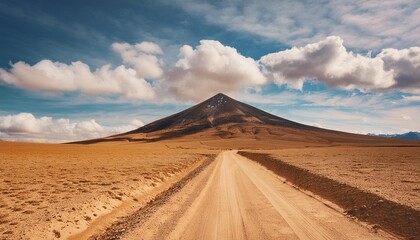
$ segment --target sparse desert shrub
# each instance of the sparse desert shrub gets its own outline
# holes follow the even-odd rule
[[[55,230],[53,230],[54,237],[59,238],[61,237],[61,233],[59,231]]]

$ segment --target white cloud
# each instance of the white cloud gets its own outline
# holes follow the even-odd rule
[[[135,69],[139,78],[147,78],[156,79],[162,77],[163,73],[161,66],[163,62],[155,55],[163,53],[161,49],[157,44],[149,42],[142,42],[137,44],[133,45],[126,43],[113,43],[112,46],[113,50],[121,55],[121,57],[125,63],[132,65]]]
[[[88,65],[82,62],[78,61],[67,64],[59,62],[53,62],[49,60],[43,60],[31,66],[24,62],[20,61],[11,65],[11,69],[7,70],[0,68],[0,80],[8,84],[24,89],[34,91],[69,92],[78,91],[85,94],[92,95],[122,95],[127,98],[147,100],[154,99],[156,95],[155,88],[145,78],[157,79],[163,76],[162,64],[162,60],[155,56],[163,53],[161,49],[157,44],[149,42],[142,42],[134,45],[126,43],[113,43],[112,48],[121,55],[124,63],[131,65],[134,69],[123,65],[113,68],[109,64],[92,71]]]
[[[0,116],[0,135],[3,140],[10,140],[44,142],[64,142],[82,140],[97,138],[125,132],[133,130],[144,125],[140,120],[134,119],[128,125],[111,127],[102,126],[93,119],[86,121],[75,122],[68,119],[54,119],[51,117],[44,117],[36,118],[32,113],[20,113],[15,115],[10,115]]]
[[[251,58],[244,57],[234,48],[222,45],[220,42],[211,40],[202,40],[198,46],[194,49],[190,46],[186,45],[180,48],[180,58],[172,69],[168,72],[167,77],[170,92],[174,94],[181,99],[199,101],[219,92],[229,93],[234,92],[250,87],[255,87],[266,84],[266,78],[261,72],[257,63]]]
[[[319,81],[324,82],[333,87],[345,89],[397,89],[417,92],[420,88],[420,48],[416,47],[401,50],[391,49],[385,49],[375,57],[366,56],[347,51],[343,44],[343,40],[339,37],[335,36],[331,36],[319,42],[310,44],[303,47],[297,47],[263,56],[260,61],[264,66],[267,73],[277,84],[286,84],[297,89],[301,89],[305,80],[310,79],[315,79]]]
[[[102,96],[118,95],[137,100],[155,100],[159,92],[159,101],[176,98],[183,100],[200,101],[218,92],[233,94],[252,88],[256,89],[268,83],[267,78],[279,85],[286,84],[295,89],[301,89],[305,80],[315,79],[336,88],[369,90],[374,89],[395,89],[412,93],[420,92],[420,47],[397,50],[393,49],[385,49],[374,57],[354,53],[346,50],[340,37],[332,36],[321,41],[301,47],[297,47],[264,56],[257,62],[253,59],[242,55],[233,48],[212,40],[202,40],[196,48],[186,45],[180,48],[179,59],[170,69],[165,71],[162,67],[163,61],[156,56],[164,54],[158,45],[150,42],[143,42],[132,45],[127,43],[114,43],[112,47],[131,68],[123,65],[113,68],[109,64],[92,71],[87,64],[79,61],[68,64],[43,60],[31,66],[21,61],[11,65],[11,69],[7,70],[0,68],[0,81],[19,88],[34,91],[61,92],[79,92],[87,95]],[[146,82],[145,78],[154,79]]]
[[[384,61],[385,69],[393,71],[395,79],[397,83],[394,87],[399,89],[406,90],[413,90],[420,91],[420,47],[410,47],[412,48],[398,50],[396,49],[385,49],[376,56]]]
[[[330,35],[341,35],[350,47],[359,48],[368,50],[372,49],[376,50],[386,47],[403,48],[415,45],[420,41],[420,5],[418,1],[414,0],[385,1],[379,0],[357,0],[353,1],[343,0],[310,1],[288,0],[273,0],[249,1],[245,3],[237,1],[188,2],[188,5],[182,0],[178,0],[177,5],[186,11],[197,16],[204,17],[207,22],[225,27],[231,31],[243,32],[258,35],[268,39],[291,45],[302,45],[321,40]]]
[[[135,47],[141,51],[142,52],[152,54],[163,54],[163,52],[159,45],[156,44],[152,42],[148,42],[144,41],[143,42],[135,44]]]
[[[143,79],[138,77],[135,70],[121,65],[113,69],[110,65],[105,65],[92,72],[88,65],[79,61],[68,64],[57,62],[53,62],[49,60],[43,60],[32,66],[23,62],[18,62],[12,65],[9,71],[0,68],[0,80],[6,83],[23,89],[35,91],[47,91],[66,92],[79,91],[86,94],[93,95],[124,95],[125,97],[137,99],[151,99],[155,97],[155,92],[152,86],[148,82]]]

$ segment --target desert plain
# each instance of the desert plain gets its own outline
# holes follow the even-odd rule
[[[238,155],[213,141],[198,143],[187,139],[182,141],[167,141],[156,143],[108,142],[88,145],[74,144],[44,144],[0,142],[0,239],[87,239],[93,236],[99,239],[114,239],[102,235],[108,231],[122,239],[162,239],[168,237],[172,239],[255,239],[259,238],[284,239],[305,238],[305,234],[299,234],[302,223],[294,224],[293,217],[302,213],[316,229],[320,223],[325,229],[337,228],[357,235],[338,235],[337,231],[308,235],[315,239],[334,237],[353,239],[400,239],[405,237],[381,228],[377,229],[373,223],[367,223],[345,215],[345,210],[331,203],[329,208],[324,206],[329,202],[321,198],[307,197],[318,193],[306,193],[286,184],[268,169],[242,157],[238,160]],[[255,149],[240,149],[244,151],[268,154],[275,158],[310,172],[377,195],[383,198],[419,211],[420,147],[391,147],[321,146],[297,148],[293,145],[275,149],[261,142],[253,140],[248,145],[253,145]],[[164,195],[160,205],[150,207],[140,223],[123,223],[123,232],[115,232],[115,222],[133,220],[123,220],[153,202],[154,198],[168,189],[206,161],[211,161],[195,176],[188,179],[180,192]],[[276,195],[270,196],[255,194],[273,188],[293,200],[299,214],[295,213],[280,218],[269,201],[276,201]],[[264,182],[244,184],[253,179],[251,174],[262,177],[272,185],[265,186]],[[286,190],[278,188],[273,182],[281,183]],[[326,218],[334,225],[324,226]],[[234,224],[238,221],[244,226],[240,228]],[[226,226],[224,230],[217,230],[217,226]],[[261,223],[261,228],[255,227],[256,221]],[[216,188],[220,184],[229,188]],[[310,227],[307,234],[314,234]],[[255,189],[248,186],[260,186]],[[245,169],[238,173],[240,167]]]
[[[67,145],[0,142],[0,239],[47,239],[60,238],[64,239],[87,228],[92,222],[104,215],[108,215],[114,218],[120,214],[124,215],[146,202],[165,185],[168,185],[195,167],[208,157],[209,151],[201,151],[177,149],[169,149],[164,145],[151,145],[143,146],[136,144],[109,143],[100,145]]]

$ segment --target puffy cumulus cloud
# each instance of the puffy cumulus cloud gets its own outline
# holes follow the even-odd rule
[[[196,48],[186,45],[179,49],[179,58],[171,68],[163,69],[162,50],[157,44],[150,42],[143,42],[135,44],[121,43],[112,43],[112,49],[120,55],[124,64],[116,67],[106,64],[92,71],[86,63],[78,61],[69,64],[47,60],[43,60],[33,65],[20,61],[12,64],[9,70],[0,68],[0,81],[19,88],[34,91],[69,92],[79,92],[89,95],[99,95],[106,96],[121,95],[127,98],[145,100],[156,100],[157,93],[170,93],[159,98],[159,102],[174,99],[199,101],[219,92],[236,94],[250,88],[257,88],[268,83],[268,79],[279,85],[286,84],[291,88],[302,89],[304,82],[309,79],[326,83],[332,87],[344,89],[355,89],[366,90],[371,89],[390,90],[395,89],[410,93],[420,93],[420,47],[413,47],[399,50],[390,48],[384,49],[375,56],[357,54],[347,50],[343,44],[343,38],[336,36],[331,36],[321,41],[263,56],[258,62],[251,58],[241,55],[236,49],[212,40],[202,40]]]
[[[413,48],[400,50],[390,49],[385,49],[375,57],[365,56],[347,51],[343,44],[343,40],[339,37],[335,36],[331,36],[322,41],[301,47],[297,47],[264,56],[260,59],[260,63],[264,66],[266,72],[277,84],[286,84],[294,88],[301,89],[306,79],[316,79],[333,87],[347,89],[407,89],[416,92],[419,88],[420,80],[419,76],[420,70],[420,48],[415,47]]]
[[[12,64],[10,70],[0,69],[0,80],[6,83],[26,90],[45,91],[71,92],[76,91],[91,95],[122,95],[128,98],[150,100],[155,98],[156,93],[154,87],[144,78],[156,79],[162,77],[163,71],[161,67],[162,61],[155,56],[162,53],[161,48],[156,44],[149,42],[142,42],[134,45],[126,43],[113,43],[112,48],[121,55],[123,62],[132,66],[133,68],[122,65],[112,69],[111,65],[105,65],[93,71],[90,68],[87,64],[79,61],[68,64],[47,60],[43,60],[33,65],[32,66],[22,61]]]
[[[406,90],[412,90],[420,92],[420,47],[411,47],[411,48],[399,50],[395,49],[385,49],[376,56],[384,61],[384,66],[386,70],[393,71],[396,83],[395,88]]]
[[[174,94],[181,99],[198,101],[202,100],[210,95],[220,92],[228,93],[233,92],[249,87],[256,87],[266,83],[266,78],[261,72],[257,63],[251,58],[244,57],[234,48],[222,45],[220,42],[211,40],[201,40],[199,45],[194,49],[190,45],[185,45],[180,48],[180,58],[172,69],[168,72],[167,77],[170,92]]]
[[[68,119],[54,119],[51,117],[44,117],[36,118],[32,113],[20,113],[15,115],[10,115],[0,116],[0,135],[2,139],[7,140],[29,141],[44,142],[64,142],[82,140],[102,137],[125,132],[135,129],[144,125],[140,120],[134,119],[129,124],[121,126],[111,127],[102,126],[93,119],[86,121],[75,122]]]
[[[121,65],[113,69],[110,65],[105,65],[92,72],[88,65],[79,61],[68,64],[46,60],[42,60],[34,65],[30,65],[20,61],[12,65],[9,71],[0,68],[0,80],[6,83],[26,90],[67,92],[78,91],[86,94],[95,95],[124,95],[125,97],[137,99],[152,99],[156,96],[152,85],[142,78],[138,77],[136,70]]]
[[[112,46],[113,50],[121,55],[121,57],[125,63],[132,65],[135,69],[138,77],[143,78],[149,78],[156,79],[162,77],[163,73],[161,66],[164,63],[156,55],[163,53],[161,49],[157,44],[149,42],[143,42],[136,44],[132,45],[127,43],[113,43]]]

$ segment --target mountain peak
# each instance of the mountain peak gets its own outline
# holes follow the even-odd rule
[[[212,97],[212,98],[219,97],[227,97],[225,94],[221,93],[217,93],[217,94]]]
[[[237,101],[233,99],[226,95],[222,93],[219,93],[211,97],[203,102],[202,103],[206,102],[221,101],[226,101],[224,102],[231,101]]]
[[[207,100],[214,99],[222,99],[233,100],[233,99],[226,95],[222,93],[217,93],[217,94]]]
[[[230,103],[233,99],[221,93],[219,93],[206,100],[200,104],[198,105],[203,105],[203,106],[211,109],[209,109],[205,111],[210,113],[210,112],[218,109],[223,108],[224,105],[229,105]]]

